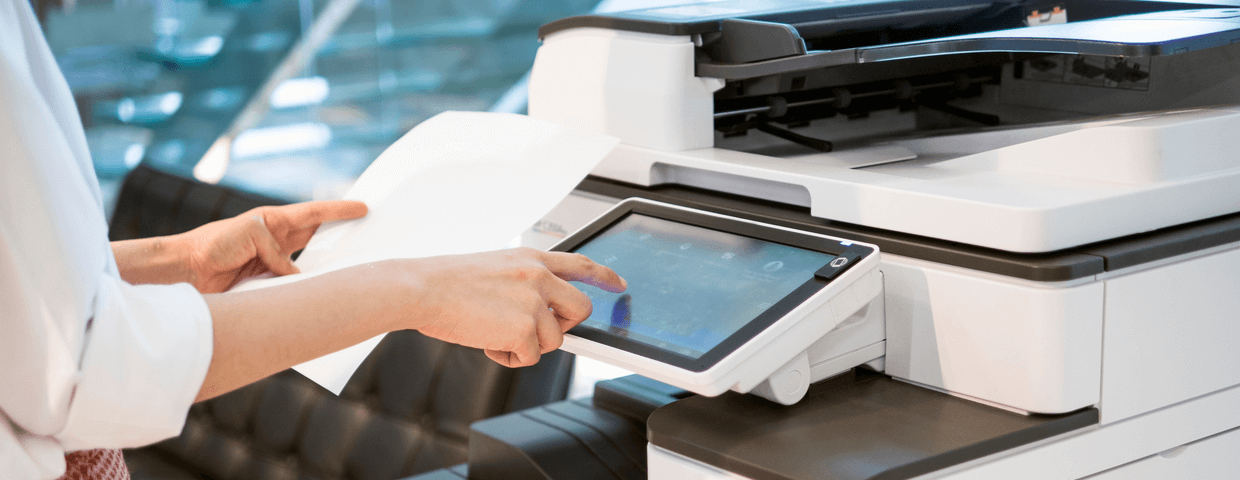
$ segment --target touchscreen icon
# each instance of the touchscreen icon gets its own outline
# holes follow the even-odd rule
[[[679,246],[680,250],[686,250],[692,247],[692,244],[690,243],[684,243]]]
[[[726,260],[730,260],[736,256],[736,254],[732,252],[727,252],[722,255],[722,259]]]
[[[784,263],[780,261],[774,261],[767,264],[762,269],[767,272],[774,272],[780,269],[784,266]]]

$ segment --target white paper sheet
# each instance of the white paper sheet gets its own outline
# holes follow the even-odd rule
[[[325,224],[316,232],[296,262],[302,274],[252,280],[239,284],[233,291],[251,290],[289,283],[323,273],[376,260],[470,253],[501,249],[558,204],[618,142],[615,137],[581,132],[521,115],[473,112],[445,112],[423,122],[397,141],[377,158],[343,198],[366,202],[370,212],[362,219]],[[337,394],[381,339],[381,335],[358,345],[293,367],[302,374]]]

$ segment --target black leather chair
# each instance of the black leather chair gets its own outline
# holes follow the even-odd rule
[[[564,399],[572,367],[572,356],[558,351],[544,356],[537,366],[510,370],[487,359],[481,351],[441,342],[412,331],[390,333],[371,354],[338,397],[290,370],[193,407],[181,436],[148,447],[125,452],[134,479],[327,479],[392,480],[461,463],[467,458],[471,422]],[[128,176],[119,197],[110,232],[114,240],[179,233],[216,219],[230,217],[258,206],[282,202],[213,185],[208,185],[142,166]]]
[[[692,396],[690,392],[635,375],[596,383],[593,398],[561,401],[476,422],[472,425],[467,463],[422,474],[407,480],[569,480],[584,479],[643,480],[647,478],[647,420],[655,410],[678,400]]]

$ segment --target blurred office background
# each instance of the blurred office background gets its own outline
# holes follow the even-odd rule
[[[289,201],[336,197],[384,148],[417,123],[444,110],[524,111],[524,96],[519,84],[531,65],[538,43],[536,28],[549,20],[591,11],[598,0],[79,0],[70,9],[45,7],[45,32],[79,104],[100,179],[115,193],[120,179],[141,162],[167,172],[189,176],[215,140],[228,133],[233,143],[226,168],[206,178],[228,186]]]
[[[261,205],[339,198],[377,155],[418,122],[449,109],[525,113],[527,74],[539,45],[536,28],[552,20],[597,10],[613,11],[687,2],[661,0],[388,0],[32,0],[54,54],[75,96],[103,192],[114,239],[172,234]],[[529,371],[503,371],[475,352],[448,347],[410,332],[388,337],[338,399],[290,371],[195,408],[182,436],[151,448],[129,451],[135,478],[320,478],[395,479],[462,462],[469,422],[566,397],[590,396],[594,382],[627,372],[561,355]]]

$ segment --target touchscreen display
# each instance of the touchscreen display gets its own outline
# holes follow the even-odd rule
[[[810,279],[817,270],[836,257],[832,255],[633,213],[574,250],[612,269],[627,280],[627,292],[617,294],[580,283],[572,283],[592,299],[594,313],[580,326],[604,331],[690,358],[697,359]]]

